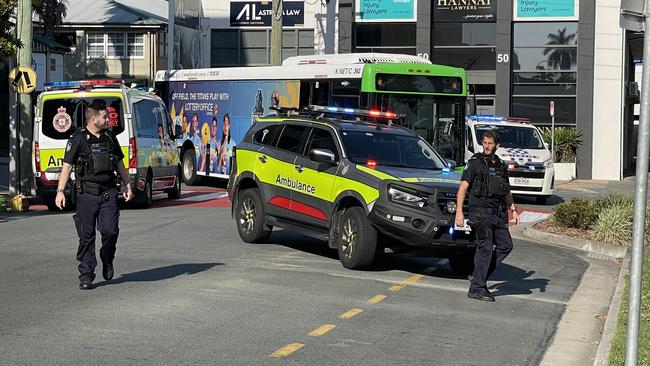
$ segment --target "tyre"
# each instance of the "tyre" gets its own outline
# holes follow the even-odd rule
[[[53,212],[62,211],[56,206],[55,201],[55,197],[47,197],[43,198],[43,203],[47,206],[48,210]],[[67,201],[66,204],[68,203]]]
[[[198,179],[196,169],[196,155],[195,150],[191,149],[187,150],[183,153],[182,164],[182,173],[183,181],[188,185],[192,185],[196,184]]]
[[[363,208],[355,206],[346,209],[343,214],[339,223],[337,243],[339,258],[344,267],[351,269],[361,269],[366,268],[372,264],[377,248],[377,232],[368,219]]]
[[[153,200],[152,195],[153,197],[152,188],[152,180],[150,176],[148,176],[145,183],[144,188],[144,189],[141,193],[141,203],[142,207],[147,208],[151,207],[152,205]]]
[[[179,199],[181,196],[181,179],[180,167],[176,175],[175,182],[173,188],[172,188],[167,191],[168,197],[168,198],[173,199]]]
[[[474,253],[465,253],[461,254],[457,254],[449,257],[449,264],[453,273],[459,276],[465,277],[473,273],[474,267]]]
[[[240,237],[244,242],[253,243],[264,241],[270,236],[272,229],[264,225],[265,210],[258,190],[254,188],[239,191],[236,201],[235,217],[237,225],[237,229]]]

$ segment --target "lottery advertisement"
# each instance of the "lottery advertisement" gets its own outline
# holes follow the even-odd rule
[[[196,170],[198,175],[211,176],[226,178],[230,173],[233,147],[237,145],[258,117],[277,114],[271,107],[277,105],[284,107],[297,107],[299,99],[299,81],[184,81],[169,83],[167,106],[174,123],[174,129],[179,148],[189,141],[192,145],[196,154]]]

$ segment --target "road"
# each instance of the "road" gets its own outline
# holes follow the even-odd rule
[[[123,209],[114,280],[104,283],[98,267],[98,288],[92,291],[77,290],[76,238],[71,213],[36,212],[0,217],[0,352],[6,365],[76,364],[140,365],[144,364],[313,365],[537,365],[555,331],[556,326],[591,259],[571,250],[516,240],[515,250],[493,277],[492,287],[498,302],[488,303],[467,299],[468,281],[453,276],[445,259],[388,255],[370,271],[351,271],[342,267],[333,251],[325,243],[284,231],[275,231],[268,243],[255,245],[241,243],[223,197],[203,202],[199,196],[218,194],[213,187],[191,187],[195,199],[174,204],[161,198],[152,209]],[[297,350],[285,356],[273,357],[280,351],[290,344]]]

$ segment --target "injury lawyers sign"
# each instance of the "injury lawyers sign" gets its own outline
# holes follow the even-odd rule
[[[243,2],[230,2],[230,26],[265,26],[270,27],[272,22],[272,1],[247,1]],[[304,26],[304,1],[283,1],[282,22],[283,26]]]
[[[355,18],[357,22],[415,22],[417,19],[417,0],[356,0]],[[423,2],[428,0],[419,0]]]

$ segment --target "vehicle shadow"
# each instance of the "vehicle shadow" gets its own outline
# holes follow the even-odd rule
[[[565,202],[565,199],[559,196],[555,195],[549,196],[544,204],[537,203],[535,196],[516,195],[516,193],[513,197],[515,203],[540,206],[547,207],[552,207],[558,204]]]
[[[452,271],[446,258],[436,257],[419,252],[401,254],[387,253],[377,256],[372,266],[364,271],[369,272],[387,272],[396,270],[440,278],[455,279],[465,281],[469,287],[467,277],[456,274]],[[502,263],[490,278],[489,282],[500,282],[490,287],[495,296],[522,294],[532,294],[535,288],[544,293],[549,283],[549,279],[539,278],[530,278],[535,274],[534,270],[525,270],[507,263]],[[265,244],[279,245],[306,253],[316,255],[337,261],[339,260],[337,250],[329,248],[327,242],[287,231],[277,229]]]
[[[177,264],[149,269],[141,271],[123,274],[118,278],[108,281],[104,281],[96,283],[95,287],[100,287],[120,284],[128,282],[146,282],[166,280],[183,275],[191,275],[206,271],[216,266],[225,265],[222,263],[187,263],[185,264]]]

